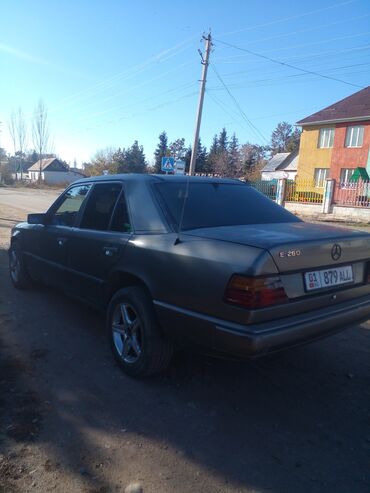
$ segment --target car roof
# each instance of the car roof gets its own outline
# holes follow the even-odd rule
[[[238,183],[242,184],[243,182],[237,179],[221,178],[202,176],[174,175],[153,174],[126,173],[128,174],[116,174],[95,176],[83,178],[72,183],[74,184],[83,183],[87,181],[91,182],[108,181],[119,181],[154,182],[187,182],[188,180],[192,182],[227,183],[231,183],[233,184]]]

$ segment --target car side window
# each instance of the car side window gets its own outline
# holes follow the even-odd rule
[[[126,201],[124,192],[122,191],[117,203],[113,216],[109,230],[110,229],[112,231],[128,233],[132,233],[132,229],[130,220]]]
[[[90,195],[81,221],[80,228],[85,229],[90,229],[102,231],[108,230],[108,229],[113,211],[122,188],[121,184],[113,183],[106,183],[104,184],[96,184],[93,189]]]
[[[64,226],[73,227],[75,223],[78,213],[82,206],[91,187],[91,185],[87,184],[70,188],[64,195],[62,201],[54,213],[52,214],[50,224]]]

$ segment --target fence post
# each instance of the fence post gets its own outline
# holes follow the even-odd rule
[[[334,190],[335,184],[335,180],[333,179],[327,179],[325,183],[324,196],[323,198],[322,211],[325,215],[326,214],[330,213],[330,209],[333,201]]]
[[[286,182],[287,182],[286,178],[281,178],[283,179],[279,179],[277,184],[276,201],[278,205],[284,206],[285,198]]]

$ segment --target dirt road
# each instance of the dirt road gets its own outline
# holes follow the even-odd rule
[[[368,493],[370,489],[370,324],[358,326],[324,341],[264,359],[242,364],[222,361],[204,357],[178,355],[168,372],[162,376],[138,382],[123,375],[112,360],[103,329],[103,317],[54,291],[38,287],[29,291],[16,291],[8,280],[6,251],[11,222],[0,220],[0,492],[80,492],[93,493],[124,492],[128,484],[139,483],[145,492],[210,492],[305,492]],[[0,205],[0,218],[20,217],[24,211]]]
[[[29,213],[34,212],[43,212],[47,210],[52,203],[58,196],[62,190],[43,190],[20,188],[0,188],[0,204],[4,206]]]

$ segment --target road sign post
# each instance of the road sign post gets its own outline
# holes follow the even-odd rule
[[[175,159],[172,157],[162,157],[161,166],[161,170],[164,172],[166,172],[166,174],[170,172],[174,172],[175,166]]]

